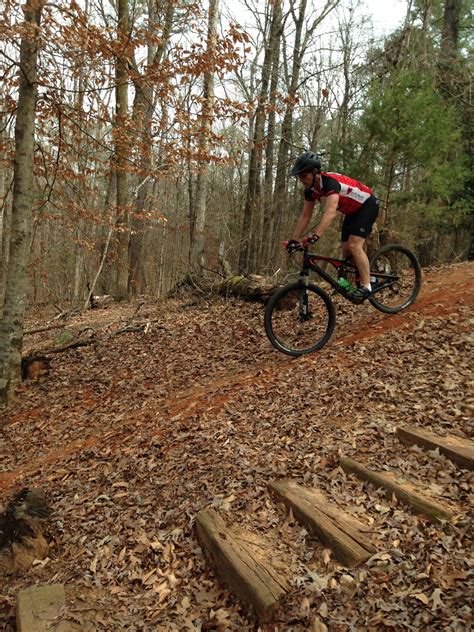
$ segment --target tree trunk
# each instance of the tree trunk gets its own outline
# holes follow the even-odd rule
[[[204,231],[206,215],[206,201],[208,185],[208,163],[209,139],[212,129],[212,122],[214,107],[214,81],[212,65],[217,43],[217,21],[219,0],[209,0],[209,6],[207,43],[208,67],[204,73],[203,102],[201,115],[202,119],[199,135],[199,154],[201,158],[199,171],[197,177],[196,187],[194,231],[191,237],[190,259],[191,273],[200,274],[204,264]]]
[[[151,183],[150,176],[153,172],[153,155],[152,122],[156,96],[153,84],[147,77],[141,75],[136,68],[133,77],[135,93],[132,116],[135,129],[139,130],[139,137],[140,173],[133,201],[133,211],[131,220],[132,230],[130,237],[130,289],[132,293],[139,294],[145,290],[145,273],[143,257],[143,243],[147,225],[147,221],[144,216]],[[153,0],[148,0],[148,8],[150,39],[147,55],[148,68],[155,68],[159,66],[169,41],[175,13],[175,4],[170,0],[167,5],[163,17],[163,29],[159,46],[154,43],[154,30],[161,19],[157,12],[157,3]]]
[[[461,18],[462,0],[445,0],[444,6],[443,23],[438,61],[439,75],[439,85],[445,96],[448,98],[456,97],[459,92],[459,87],[455,87],[458,82],[464,83],[465,79],[460,75],[463,71],[462,66],[458,68],[459,54],[459,27]]]
[[[299,80],[302,59],[304,52],[302,49],[302,35],[306,9],[306,0],[302,0],[299,9],[299,13],[295,23],[295,40],[293,52],[291,79],[290,79],[288,104],[285,113],[282,124],[275,181],[274,202],[274,206],[280,209],[273,227],[273,234],[269,235],[269,239],[273,245],[278,235],[281,226],[282,218],[282,212],[286,207],[288,162],[290,150],[293,144],[293,115],[296,102],[296,93]]]
[[[87,82],[87,75],[83,64],[85,60],[83,54],[79,68],[79,75],[74,87],[77,92],[76,105],[76,110],[79,123],[78,141],[77,172],[81,173],[85,171],[87,167],[87,140],[88,126],[84,110],[84,99]],[[83,280],[86,261],[84,255],[84,235],[86,235],[86,223],[80,215],[77,219],[76,237],[74,259],[74,267],[72,297],[73,302],[76,303],[82,296],[84,285]],[[90,188],[84,187],[80,194],[87,197],[81,200],[86,207],[89,207],[88,193]],[[84,14],[87,20],[90,19],[89,4],[89,0],[86,0],[84,6]]]
[[[10,228],[10,206],[7,202],[8,194],[7,183],[7,175],[6,160],[9,141],[7,130],[7,120],[5,102],[3,92],[0,92],[0,305],[3,305],[4,294],[6,273],[8,257],[8,252]]]
[[[32,219],[34,141],[37,82],[37,39],[44,2],[29,0],[22,6],[25,18],[25,31],[21,41],[19,70],[20,76],[15,134],[15,150],[10,249],[6,280],[5,300],[0,328],[0,401],[7,403],[13,399],[15,389],[21,381],[21,358],[23,342],[23,323],[27,297],[28,281],[28,269],[30,250]]]
[[[267,138],[267,143],[265,153],[265,169],[263,203],[263,230],[261,235],[259,235],[258,254],[258,261],[263,262],[267,262],[273,249],[271,239],[273,231],[274,216],[273,191],[274,149],[275,145],[276,115],[275,109],[271,109],[268,117]],[[275,2],[274,18],[272,24],[271,41],[272,51],[271,55],[272,67],[270,89],[270,99],[274,101],[278,89],[281,41],[282,31],[282,18],[281,3],[279,0]]]
[[[295,24],[295,38],[293,51],[291,76],[288,88],[288,102],[282,124],[275,182],[274,199],[274,205],[280,209],[274,224],[273,234],[269,238],[274,245],[279,234],[286,208],[287,188],[287,175],[289,168],[289,157],[290,151],[293,146],[293,119],[298,93],[302,63],[307,47],[316,28],[338,4],[341,0],[328,0],[323,8],[319,10],[316,18],[304,34],[303,27],[306,23],[306,15],[307,0],[301,0],[298,16],[294,12],[294,6],[292,10]]]
[[[386,179],[387,184],[386,185],[387,188],[385,204],[381,208],[377,224],[380,231],[388,227],[389,217],[389,211],[391,199],[391,193],[392,193],[395,176],[395,159],[392,157],[396,154],[394,149],[391,154],[391,159],[389,162],[388,171]]]
[[[116,218],[117,240],[117,272],[115,298],[120,301],[128,297],[128,291],[129,267],[128,262],[129,235],[128,192],[128,167],[127,163],[128,147],[127,129],[128,101],[128,69],[127,50],[129,33],[128,0],[118,0],[117,46],[121,49],[116,58],[116,109],[115,132],[115,158],[117,207]]]
[[[262,70],[261,86],[256,113],[252,145],[250,154],[247,191],[244,212],[239,261],[239,271],[247,273],[251,271],[254,255],[254,251],[259,235],[259,208],[261,187],[260,174],[262,166],[262,160],[265,131],[266,114],[268,106],[268,93],[271,70],[273,48],[272,47],[271,35],[279,2],[269,2],[271,14],[271,23],[270,34],[266,42],[264,60]]]
[[[353,47],[351,36],[351,23],[350,21],[340,26],[340,32],[343,51],[343,67],[344,87],[343,96],[338,117],[338,128],[337,139],[338,147],[342,149],[343,153],[341,157],[338,156],[340,163],[342,159],[343,174],[347,166],[345,163],[346,159],[344,155],[344,150],[347,146],[347,131],[349,119],[349,106],[351,95],[351,55]]]
[[[459,27],[461,15],[462,0],[446,0],[444,5],[443,26],[442,32],[440,54],[441,58],[446,57],[449,59],[454,59],[458,56],[459,42]]]
[[[133,107],[133,114],[134,128],[139,129],[140,145],[139,149],[140,159],[140,177],[141,181],[137,183],[132,201],[133,209],[131,220],[130,249],[130,290],[132,294],[138,294],[144,291],[143,242],[147,222],[145,212],[149,188],[149,178],[152,171],[152,140],[151,135],[154,98],[152,87],[144,83],[140,85],[135,80],[135,97]]]

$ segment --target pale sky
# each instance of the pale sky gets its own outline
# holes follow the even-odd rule
[[[407,0],[364,0],[364,3],[372,16],[372,20],[376,31],[382,33],[387,33],[394,30],[404,19],[406,15],[407,5]]]
[[[386,34],[393,31],[405,18],[408,4],[408,0],[360,0],[361,5],[357,10],[357,16],[364,15],[370,15],[376,32],[380,34]],[[231,9],[230,13],[236,17],[239,22],[248,27],[252,25],[252,13],[244,2],[229,0],[223,0],[222,5]],[[252,0],[248,4],[253,4],[263,14],[267,0]],[[310,0],[308,4],[308,11],[314,8],[314,4],[321,7],[325,4],[324,0]],[[352,0],[343,0],[338,8],[342,9],[346,8],[352,4]],[[328,19],[331,20],[331,14]]]

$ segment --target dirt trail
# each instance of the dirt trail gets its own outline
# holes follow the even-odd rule
[[[474,264],[461,264],[427,272],[419,300],[405,312],[392,316],[339,301],[336,306],[337,322],[333,339],[319,353],[295,359],[276,352],[263,334],[262,306],[218,299],[188,307],[185,302],[143,306],[141,316],[158,323],[156,331],[99,338],[94,345],[55,356],[50,377],[44,381],[25,384],[18,402],[7,412],[0,438],[0,500],[2,505],[18,487],[42,487],[54,511],[49,558],[25,575],[9,579],[0,594],[0,629],[13,630],[15,593],[32,583],[64,582],[70,589],[75,616],[92,618],[97,630],[155,632],[214,629],[252,632],[259,627],[255,619],[216,578],[200,552],[193,521],[199,509],[212,504],[227,520],[260,535],[296,587],[278,628],[304,632],[325,621],[333,632],[355,629],[380,629],[382,615],[391,629],[404,629],[407,620],[411,627],[442,631],[464,629],[463,599],[469,549],[463,515],[454,526],[435,527],[345,476],[337,466],[341,453],[417,482],[417,486],[461,513],[468,504],[468,479],[448,462],[401,445],[393,430],[401,420],[442,433],[468,434],[462,403],[468,393],[470,364],[467,341],[472,327]],[[320,489],[336,504],[369,525],[385,558],[356,571],[341,568],[316,539],[310,540],[268,495],[268,482],[283,476]],[[128,318],[134,307],[129,305],[80,316],[70,327]]]
[[[326,349],[331,355],[333,365],[343,366],[347,359],[347,351],[353,343],[372,340],[411,324],[415,327],[422,318],[445,317],[458,311],[461,305],[474,305],[474,266],[464,266],[449,272],[431,272],[425,276],[422,290],[415,304],[403,312],[395,315],[386,315],[373,310],[353,325],[336,330],[333,341]],[[295,362],[311,365],[317,362],[320,354],[315,354],[294,360],[274,351],[270,360],[258,362],[248,369],[212,378],[202,386],[171,392],[165,396],[154,400],[154,406],[162,411],[171,422],[183,421],[188,417],[206,413],[216,414],[242,390],[257,383],[267,390],[280,378],[281,372],[293,366]],[[74,454],[98,445],[114,446],[119,449],[124,434],[119,426],[116,430],[105,427],[104,432],[93,434],[55,448],[39,459],[29,460],[27,464],[12,471],[0,473],[0,490],[7,492],[17,486],[24,477],[39,471],[46,466],[51,466]],[[41,417],[42,409],[38,407],[9,416],[7,424],[25,424]],[[85,393],[88,405],[92,407],[107,404],[89,393]],[[82,398],[76,405],[81,409],[85,402]],[[161,429],[154,432],[154,436],[164,434]]]

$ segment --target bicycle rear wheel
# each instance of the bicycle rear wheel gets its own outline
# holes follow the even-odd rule
[[[318,350],[324,346],[331,337],[335,324],[335,310],[332,301],[326,292],[317,286],[312,284],[306,285],[300,281],[281,288],[272,296],[265,309],[264,323],[266,333],[271,343],[282,352],[295,357]]]
[[[372,257],[370,261],[371,276],[375,276],[376,281],[373,285],[373,296],[369,298],[370,303],[379,310],[386,313],[396,313],[410,306],[415,300],[420,290],[422,274],[420,265],[415,255],[406,247],[396,244],[389,244],[379,249]]]

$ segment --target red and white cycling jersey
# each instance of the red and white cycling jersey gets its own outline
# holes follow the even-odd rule
[[[342,174],[327,172],[321,174],[321,186],[316,182],[314,188],[309,187],[305,191],[305,199],[309,201],[319,201],[324,197],[337,194],[339,197],[338,210],[342,213],[346,215],[352,214],[358,211],[363,204],[374,194],[372,189],[356,180]]]

